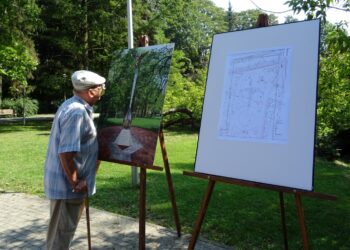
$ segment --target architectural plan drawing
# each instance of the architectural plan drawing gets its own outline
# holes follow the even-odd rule
[[[219,120],[218,135],[220,139],[251,141],[269,143],[288,143],[288,120],[289,104],[291,67],[292,49],[288,47],[283,48],[275,48],[229,54],[227,58],[222,101]]]

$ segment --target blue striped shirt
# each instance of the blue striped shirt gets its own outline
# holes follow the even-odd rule
[[[56,113],[51,130],[50,138],[45,162],[44,185],[45,192],[47,199],[75,199],[84,197],[84,193],[72,192],[72,188],[64,172],[60,161],[59,154],[66,152],[76,152],[74,161],[78,171],[78,179],[85,179],[87,183],[89,195],[95,194],[95,188],[96,166],[98,149],[96,128],[93,122],[93,111],[91,106],[78,96],[73,96],[62,104]]]

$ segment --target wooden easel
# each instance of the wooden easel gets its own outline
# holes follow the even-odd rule
[[[146,211],[146,173],[147,169],[161,171],[164,169],[162,167],[151,165],[146,165],[135,162],[117,160],[115,162],[120,164],[129,165],[136,168],[140,168],[139,183],[139,189],[140,187],[139,196],[139,250],[145,250],[145,245]],[[170,199],[172,204],[173,217],[175,222],[178,237],[182,236],[181,235],[181,228],[178,213],[175,196],[171,174],[165,144],[163,130],[161,125],[158,135],[161,149],[162,153],[163,162],[168,186]],[[149,43],[149,37],[146,35],[142,35],[139,40],[139,47],[147,47]],[[136,172],[136,179],[137,177],[137,170]]]
[[[301,197],[302,195],[325,200],[335,200],[338,198],[336,196],[309,191],[302,190],[283,187],[249,181],[242,180],[225,177],[215,176],[206,174],[183,171],[183,174],[189,176],[196,177],[209,180],[208,186],[198,215],[196,221],[192,234],[188,249],[193,250],[195,246],[206,211],[216,182],[220,182],[237,185],[251,187],[260,188],[278,192],[279,194],[282,225],[284,240],[284,245],[285,249],[288,249],[288,245],[287,230],[285,216],[284,197],[284,193],[289,193],[294,194],[295,198],[296,206],[298,217],[299,224],[303,241],[303,246],[305,250],[309,250],[309,244],[306,226],[305,224],[304,213],[301,201]]]
[[[166,175],[170,199],[172,204],[172,208],[173,216],[175,223],[178,237],[182,236],[181,235],[181,227],[177,208],[176,201],[170,169],[164,138],[163,128],[162,123],[158,134],[162,155],[164,167]],[[146,168],[141,167],[140,180],[140,206],[139,211],[140,215],[139,222],[139,249],[145,249],[145,217],[146,205],[145,201],[146,201],[145,197],[146,193]],[[148,47],[150,40],[148,35],[141,35],[139,42],[141,47]]]
[[[139,204],[139,250],[145,250],[145,242],[146,236],[145,238],[146,218],[146,173],[147,169],[161,171],[164,169],[162,167],[151,165],[143,165],[138,163],[118,160],[119,161],[114,161],[117,163],[134,166],[135,167],[140,168],[140,181]],[[161,128],[158,134],[160,144],[161,148],[164,166],[169,192],[170,199],[171,199],[173,215],[177,231],[178,238],[181,236],[181,228],[178,213],[175,196],[171,174],[165,145],[164,136],[162,128]]]
[[[284,248],[288,250],[288,241],[285,214],[284,197],[284,193],[289,193],[294,194],[298,220],[303,241],[303,248],[307,250],[309,247],[309,243],[301,199],[301,195],[327,200],[336,200],[335,196],[310,191],[267,184],[241,180],[228,177],[223,177],[195,172],[188,172],[186,171],[182,174],[189,176],[196,177],[209,180],[208,184],[195,225],[192,233],[192,237],[189,244],[188,249],[192,250],[195,246],[209,202],[213,192],[216,182],[219,182],[237,185],[249,187],[261,188],[277,192],[279,193],[280,206],[284,244]],[[264,27],[268,26],[268,15],[264,14],[260,14],[256,24],[257,27]]]

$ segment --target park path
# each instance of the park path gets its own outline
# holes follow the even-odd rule
[[[32,195],[20,193],[0,191],[0,250],[7,249],[28,249],[33,250],[45,249],[45,241],[47,226],[49,218],[49,201],[45,199]],[[90,208],[90,221],[91,227],[92,249],[99,249],[103,250],[114,249],[138,249],[138,220],[128,217],[92,208]],[[163,250],[182,249],[187,249],[190,235],[185,235],[178,238],[176,232],[154,224],[146,223],[146,249],[159,249]],[[71,247],[72,250],[88,249],[87,239],[86,220],[85,213],[81,219]],[[231,248],[199,238],[195,250],[225,250]]]

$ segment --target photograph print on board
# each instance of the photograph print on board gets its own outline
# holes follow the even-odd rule
[[[166,88],[174,44],[165,44],[138,48],[121,50],[114,53],[106,85],[106,92],[101,100],[100,107],[100,115],[98,123],[99,159],[106,161],[146,165],[153,165],[154,158],[161,121],[161,117]]]

